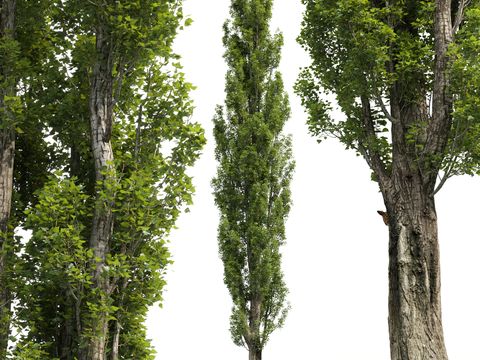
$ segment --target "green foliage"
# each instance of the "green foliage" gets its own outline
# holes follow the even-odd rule
[[[83,193],[82,186],[76,184],[71,180],[52,177],[49,183],[45,185],[39,194],[39,202],[34,209],[29,210],[26,226],[33,229],[33,235],[27,244],[23,258],[24,263],[22,267],[25,273],[26,282],[19,296],[20,302],[19,307],[24,313],[21,317],[22,321],[19,325],[29,330],[23,342],[32,341],[38,344],[45,344],[50,342],[46,347],[55,348],[56,340],[66,321],[75,322],[77,301],[81,301],[84,295],[85,289],[91,281],[88,272],[89,260],[91,252],[88,248],[88,229],[84,224],[91,218],[92,204],[88,196]],[[51,352],[49,356],[54,356],[55,352]]]
[[[284,125],[290,116],[290,110],[280,73],[273,70],[278,67],[283,39],[280,33],[270,36],[267,24],[271,17],[272,1],[232,1],[231,10],[233,22],[227,21],[224,26],[223,42],[226,49],[224,57],[229,67],[226,77],[226,94],[225,108],[218,106],[214,120],[214,134],[216,142],[216,159],[220,164],[212,184],[216,202],[221,214],[218,232],[219,253],[224,265],[224,279],[234,304],[230,321],[232,338],[236,345],[261,350],[266,344],[271,333],[282,326],[290,307],[286,301],[287,289],[283,280],[279,247],[285,243],[285,222],[291,206],[291,200],[289,187],[294,167],[292,159],[291,138],[281,134]],[[257,305],[260,312],[256,313]]]
[[[337,138],[348,148],[352,148],[369,161],[378,154],[383,171],[389,174],[392,161],[392,137],[388,135],[387,121],[392,121],[391,114],[386,114],[388,101],[392,101],[392,91],[398,93],[398,98],[404,108],[428,108],[432,95],[435,60],[433,30],[434,1],[395,1],[391,2],[359,0],[302,0],[306,7],[301,34],[297,40],[311,55],[312,65],[301,72],[295,87],[309,115],[308,124],[311,134],[321,140],[331,136]],[[480,78],[477,67],[479,50],[478,29],[478,4],[474,3],[469,6],[450,50],[451,80],[449,91],[453,98],[453,125],[446,154],[438,154],[425,149],[430,123],[428,114],[412,116],[403,113],[400,120],[405,128],[402,142],[414,163],[411,167],[420,167],[425,173],[444,170],[444,179],[457,174],[478,172],[478,107],[479,103],[474,95]],[[346,120],[333,119],[330,115],[333,106],[324,97],[330,93],[335,94],[338,105],[346,116]],[[365,117],[365,104],[371,102],[375,105],[371,110],[374,136],[367,135]],[[454,7],[451,15],[454,22],[457,11]]]
[[[480,102],[480,38],[479,34],[480,24],[480,6],[468,8],[465,15],[465,21],[456,36],[458,40],[450,50],[452,61],[450,89],[454,96],[454,108],[452,130],[452,135],[449,140],[443,167],[445,172],[448,177],[461,174],[478,175],[480,171],[478,165],[480,157],[480,151],[478,139],[480,138],[480,118],[479,114]]]
[[[25,226],[33,232],[21,259],[17,259],[18,297],[16,326],[23,330],[17,339],[14,358],[58,358],[64,334],[71,336],[70,355],[78,357],[88,340],[94,336],[101,321],[99,314],[108,314],[109,338],[105,340],[110,350],[115,329],[120,328],[119,359],[153,359],[155,352],[146,338],[145,321],[148,307],[161,300],[166,266],[172,263],[166,244],[166,238],[173,227],[184,205],[191,205],[194,186],[186,171],[198,158],[205,143],[204,131],[199,124],[190,122],[194,107],[188,93],[195,87],[186,81],[178,61],[180,57],[172,52],[171,45],[183,21],[181,1],[150,2],[110,1],[103,4],[71,0],[55,2],[32,35],[39,46],[28,53],[32,69],[23,80],[24,89],[16,101],[22,106],[26,127],[21,135],[21,153],[18,157],[16,195],[16,225],[26,219],[21,211],[28,207]],[[107,180],[99,185],[95,181],[88,120],[89,79],[96,59],[94,26],[104,26],[114,46],[112,56],[114,82],[114,122],[111,140],[115,158],[111,168],[102,170]],[[93,253],[89,246],[93,213],[105,198],[113,207],[114,227],[102,276],[111,286],[105,289],[92,288],[91,270]],[[22,16],[30,13],[31,2],[19,2],[18,11]],[[26,43],[31,43],[25,34],[19,34]],[[45,56],[36,58],[36,52],[43,52]],[[193,21],[186,19],[187,26]]]
[[[48,353],[43,350],[43,346],[37,343],[30,342],[18,345],[15,349],[14,353],[14,357],[11,359],[18,360],[28,360],[41,359],[45,359],[45,356],[48,356]]]

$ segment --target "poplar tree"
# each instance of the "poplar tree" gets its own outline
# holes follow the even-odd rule
[[[389,234],[389,335],[392,360],[420,359],[443,360],[448,359],[444,341],[441,306],[440,259],[437,220],[434,197],[448,178],[457,174],[479,174],[479,134],[480,124],[478,91],[480,82],[479,62],[480,58],[480,7],[478,1],[350,0],[303,0],[306,10],[299,42],[310,54],[313,63],[301,73],[296,88],[309,115],[308,123],[311,133],[321,141],[327,137],[335,137],[365,159],[382,194],[388,216]],[[332,107],[324,93],[333,93],[346,119],[333,118],[330,113]]]
[[[229,67],[226,77],[226,99],[224,107],[218,106],[214,120],[214,135],[216,142],[216,159],[219,163],[217,175],[212,182],[216,204],[221,213],[218,231],[219,254],[224,264],[224,280],[233,301],[230,329],[234,344],[248,348],[250,360],[259,360],[271,333],[276,329],[282,327],[290,307],[286,299],[288,290],[283,279],[280,248],[285,242],[285,222],[291,206],[289,186],[294,169],[290,136],[283,136],[282,130],[290,115],[288,97],[284,90],[281,75],[276,69],[279,65],[283,36],[278,32],[272,36],[269,31],[273,0],[232,0],[230,11],[233,21],[225,21],[223,43],[226,50],[224,57]]]
[[[161,300],[165,268],[170,263],[166,237],[178,218],[182,206],[192,204],[193,184],[186,171],[198,158],[205,141],[202,128],[191,120],[193,106],[189,94],[193,84],[186,82],[172,44],[179,29],[192,23],[191,19],[184,19],[180,0],[153,2],[144,0],[91,2],[54,0],[50,7],[44,4],[50,13],[38,20],[43,27],[25,36],[22,26],[15,32],[21,44],[36,43],[29,55],[43,54],[40,64],[28,73],[29,81],[22,80],[23,89],[18,99],[28,126],[40,118],[55,141],[55,164],[48,165],[49,179],[43,182],[44,170],[33,175],[35,179],[42,177],[42,184],[30,184],[20,177],[37,170],[39,154],[24,144],[15,168],[14,187],[19,187],[19,199],[27,198],[29,203],[12,202],[12,208],[23,214],[22,224],[33,233],[22,252],[16,250],[18,284],[12,308],[17,317],[13,325],[22,331],[10,339],[13,345],[6,354],[19,359],[80,359],[85,360],[150,359],[154,352],[147,338],[144,324],[148,307]],[[26,20],[36,18],[31,9],[32,0],[17,2],[17,15]],[[44,132],[29,128],[26,132],[35,139],[42,139]],[[34,202],[28,196],[33,188],[37,189]],[[7,47],[0,42],[0,51]]]

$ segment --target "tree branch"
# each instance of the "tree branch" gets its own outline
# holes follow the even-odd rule
[[[452,34],[455,35],[455,34],[459,28],[462,20],[463,20],[464,11],[463,11],[471,1],[472,0],[466,0],[468,1],[462,0],[461,1],[455,20],[455,22],[452,28]]]
[[[359,150],[363,153],[368,164],[372,170],[376,173],[379,178],[387,177],[383,164],[377,151],[372,151],[371,154],[369,152],[364,146],[363,144],[359,143]],[[366,96],[362,96],[361,98],[363,114],[364,124],[366,132],[367,138],[373,139],[377,139],[375,132],[371,115],[370,102]]]
[[[375,94],[377,105],[379,105],[382,111],[388,120],[393,124],[397,124],[400,122],[392,116],[388,111],[386,107],[376,86],[375,84],[374,91],[375,89]],[[376,83],[376,78],[374,75],[374,77]]]

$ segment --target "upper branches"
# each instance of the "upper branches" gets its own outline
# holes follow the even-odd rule
[[[478,33],[474,33],[473,28],[478,20],[478,4],[474,5],[467,1],[459,1],[456,8],[450,9],[450,1],[422,2],[413,1],[395,2],[374,1],[369,3],[355,0],[323,1],[303,0],[306,7],[302,30],[298,41],[312,56],[312,65],[301,73],[296,85],[296,90],[309,114],[309,128],[313,135],[320,137],[332,136],[337,138],[349,148],[354,148],[364,156],[378,178],[390,171],[392,161],[404,161],[403,167],[421,169],[425,181],[431,184],[439,170],[461,158],[465,159],[470,150],[459,145],[467,135],[458,136],[474,129],[464,116],[462,121],[455,113],[469,100],[468,112],[479,105],[467,93],[474,91],[473,87],[465,88],[465,73],[471,74],[470,84],[478,78],[475,62],[470,61],[478,46]],[[335,94],[337,103],[348,120],[344,121],[330,118],[331,107],[325,97],[327,93]],[[452,114],[458,121],[461,131],[451,132]],[[452,82],[452,76],[463,73],[461,84]],[[388,131],[392,134],[384,141],[381,133]],[[451,46],[456,31],[455,48]],[[386,121],[391,124],[389,130],[385,125]],[[466,55],[470,60],[463,60]]]

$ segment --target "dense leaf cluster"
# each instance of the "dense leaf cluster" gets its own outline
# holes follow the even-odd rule
[[[235,344],[247,347],[252,351],[261,351],[273,330],[283,325],[289,306],[286,302],[287,290],[281,269],[281,255],[278,248],[285,243],[285,222],[291,206],[290,187],[294,165],[292,160],[291,137],[282,135],[282,130],[290,115],[288,97],[284,90],[280,73],[274,69],[278,67],[283,39],[280,33],[270,36],[268,24],[271,17],[272,1],[256,1],[234,0],[231,5],[231,15],[234,20],[225,22],[223,43],[226,49],[224,57],[228,65],[225,107],[218,106],[214,121],[214,134],[216,142],[216,158],[219,163],[217,174],[212,183],[216,203],[221,214],[218,236],[220,256],[224,264],[224,280],[234,303],[230,330]]]
[[[161,300],[166,266],[172,263],[166,244],[168,234],[174,226],[183,206],[192,204],[193,184],[186,171],[198,158],[205,143],[204,130],[190,119],[194,108],[188,94],[194,87],[185,80],[178,57],[170,48],[178,30],[191,23],[191,19],[184,20],[180,0],[156,1],[51,1],[18,1],[16,21],[19,25],[15,39],[1,43],[0,50],[10,56],[10,63],[22,68],[17,77],[4,77],[2,81],[16,82],[16,96],[5,106],[17,112],[13,122],[3,121],[2,127],[16,128],[18,133],[15,173],[12,229],[21,224],[33,232],[24,249],[18,240],[7,247],[15,254],[9,266],[10,285],[15,301],[14,326],[22,332],[10,338],[14,345],[11,355],[21,359],[70,359],[86,356],[82,351],[90,339],[94,339],[99,321],[98,314],[107,313],[109,322],[106,356],[113,359],[112,350],[116,346],[118,359],[152,359],[155,352],[146,338],[144,323],[148,307]],[[111,139],[115,160],[101,170],[105,180],[97,184],[90,142],[89,103],[92,71],[100,59],[95,47],[98,26],[107,32],[108,56],[114,88],[110,98],[113,105]],[[92,270],[96,263],[89,245],[93,213],[105,211],[98,206],[109,203],[114,224],[102,277],[108,279],[109,287],[101,289],[93,287]]]
[[[295,87],[309,115],[309,131],[321,141],[327,137],[334,137],[366,159],[372,169],[372,159],[378,156],[380,166],[386,174],[390,173],[394,148],[388,123],[400,122],[404,128],[401,143],[412,160],[411,167],[417,167],[426,172],[436,173],[439,169],[443,171],[443,181],[439,182],[438,190],[447,178],[457,174],[474,174],[479,172],[478,147],[473,139],[478,139],[478,101],[474,95],[479,81],[478,64],[479,45],[478,40],[478,2],[470,2],[463,14],[459,14],[458,2],[452,1],[452,27],[458,18],[462,19],[455,31],[449,50],[448,94],[452,97],[451,110],[452,125],[446,150],[440,153],[426,145],[435,138],[434,130],[431,126],[434,76],[436,63],[433,34],[435,1],[384,1],[352,0],[331,1],[303,0],[306,10],[299,42],[310,54],[313,60],[312,65],[302,71]],[[332,105],[324,94],[334,94],[339,107],[346,116],[345,120],[331,118]],[[388,105],[401,109],[397,119],[391,112]],[[372,122],[371,130],[366,124]]]

